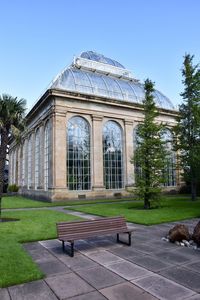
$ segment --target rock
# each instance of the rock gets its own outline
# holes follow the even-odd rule
[[[200,246],[200,220],[196,225],[194,229],[192,237],[195,243],[199,246]]]
[[[175,244],[178,246],[180,246],[180,242],[176,241],[175,240]]]
[[[182,241],[186,247],[190,247],[190,245],[189,241],[183,240]]]
[[[169,239],[165,237],[162,237],[161,240],[168,242],[169,242]]]
[[[190,237],[190,235],[188,229],[185,225],[179,224],[178,224],[173,227],[173,228],[169,230],[169,240],[172,242],[179,241],[177,242],[182,242],[182,240],[184,240],[189,241]]]
[[[186,245],[182,242],[180,242],[180,246],[184,246]]]

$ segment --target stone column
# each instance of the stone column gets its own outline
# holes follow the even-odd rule
[[[103,154],[102,135],[102,121],[103,117],[95,115],[94,114],[92,118],[93,120],[93,127],[92,131],[93,137],[92,141],[93,143],[92,147],[93,151],[93,184],[92,189],[98,191],[104,189],[103,172]]]
[[[133,157],[133,121],[127,120],[125,120],[125,156],[126,174],[126,178],[125,187],[128,187],[133,186],[134,182],[134,166],[131,162],[131,160]]]
[[[61,111],[55,111],[53,118],[53,187],[57,189],[66,189],[66,113]]]

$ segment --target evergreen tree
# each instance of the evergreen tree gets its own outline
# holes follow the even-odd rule
[[[9,95],[3,94],[0,98],[0,220],[1,218],[1,200],[3,191],[4,179],[4,174],[6,158],[9,141],[9,140],[13,134],[15,137],[19,136],[20,131],[24,128],[24,117],[26,101],[23,99],[18,100],[17,97],[15,98]]]
[[[182,92],[181,95],[184,101],[180,106],[179,109],[180,114],[178,118],[178,124],[175,129],[177,136],[177,140],[176,149],[179,150],[180,166],[183,171],[184,180],[189,183],[191,188],[191,199],[194,200],[196,199],[197,188],[197,184],[200,179],[200,70],[198,65],[193,65],[193,60],[194,56],[187,54],[184,57],[182,72],[184,88],[183,94]]]
[[[159,114],[156,108],[153,95],[154,89],[154,84],[148,79],[144,83],[145,94],[145,98],[143,102],[144,106],[144,122],[138,125],[136,135],[136,148],[134,154],[134,162],[137,171],[135,175],[136,188],[136,192],[140,198],[144,201],[144,208],[149,210],[151,201],[157,199],[161,192],[161,187],[164,182],[163,172],[165,165],[165,160],[166,154],[164,142],[161,138],[162,131],[164,128],[163,124],[158,124],[155,119]]]

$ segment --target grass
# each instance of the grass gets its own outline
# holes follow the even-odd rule
[[[106,203],[104,202],[117,202],[125,200],[126,199],[108,199],[88,200],[82,200],[58,201],[52,203],[39,201],[35,200],[31,200],[31,199],[20,196],[7,196],[2,198],[2,208],[5,209],[25,208],[37,208],[44,207],[63,206],[71,206],[83,204]]]
[[[58,212],[45,210],[39,211],[11,211],[2,213],[2,217],[19,218],[21,221],[11,222],[6,222],[0,223],[0,283],[0,287],[5,287],[30,281],[39,279],[43,277],[43,273],[38,268],[32,259],[23,248],[21,243],[54,238],[56,237],[56,228],[55,223],[61,221],[70,221],[76,219],[75,217]]]
[[[102,216],[114,216],[123,215],[126,219],[128,221],[139,224],[150,225],[181,220],[193,218],[200,217],[200,199],[194,202],[192,202],[188,197],[178,196],[165,196],[160,202],[161,205],[160,208],[148,210],[143,210],[143,202],[137,202],[135,201],[127,203],[103,204],[90,205],[84,206],[76,206],[76,208],[72,207],[69,209]]]

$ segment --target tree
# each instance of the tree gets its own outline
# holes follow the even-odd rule
[[[18,99],[6,94],[3,94],[0,98],[0,219],[1,217],[1,202],[3,190],[4,178],[4,174],[6,158],[9,141],[12,135],[17,136],[19,136],[19,132],[24,128],[24,117],[26,101],[23,99]]]
[[[183,171],[183,176],[186,182],[190,183],[191,193],[191,199],[194,200],[196,199],[197,184],[200,178],[200,70],[198,65],[193,65],[193,60],[194,56],[189,55],[191,54],[185,54],[182,71],[183,80],[182,81],[184,85],[184,90],[181,94],[184,101],[179,108],[179,112],[178,123],[175,129],[177,136],[177,141],[176,148],[179,152],[180,166]]]
[[[144,208],[149,210],[151,200],[157,199],[160,194],[162,184],[164,183],[163,172],[165,165],[165,161],[166,153],[164,143],[161,137],[162,131],[164,127],[163,124],[159,124],[154,120],[159,114],[156,108],[153,95],[154,89],[154,84],[148,79],[144,83],[145,94],[145,98],[143,102],[144,106],[144,122],[138,125],[136,133],[136,148],[134,154],[134,165],[138,167],[135,169],[139,171],[135,173],[136,185],[136,192],[140,198],[144,201]]]

